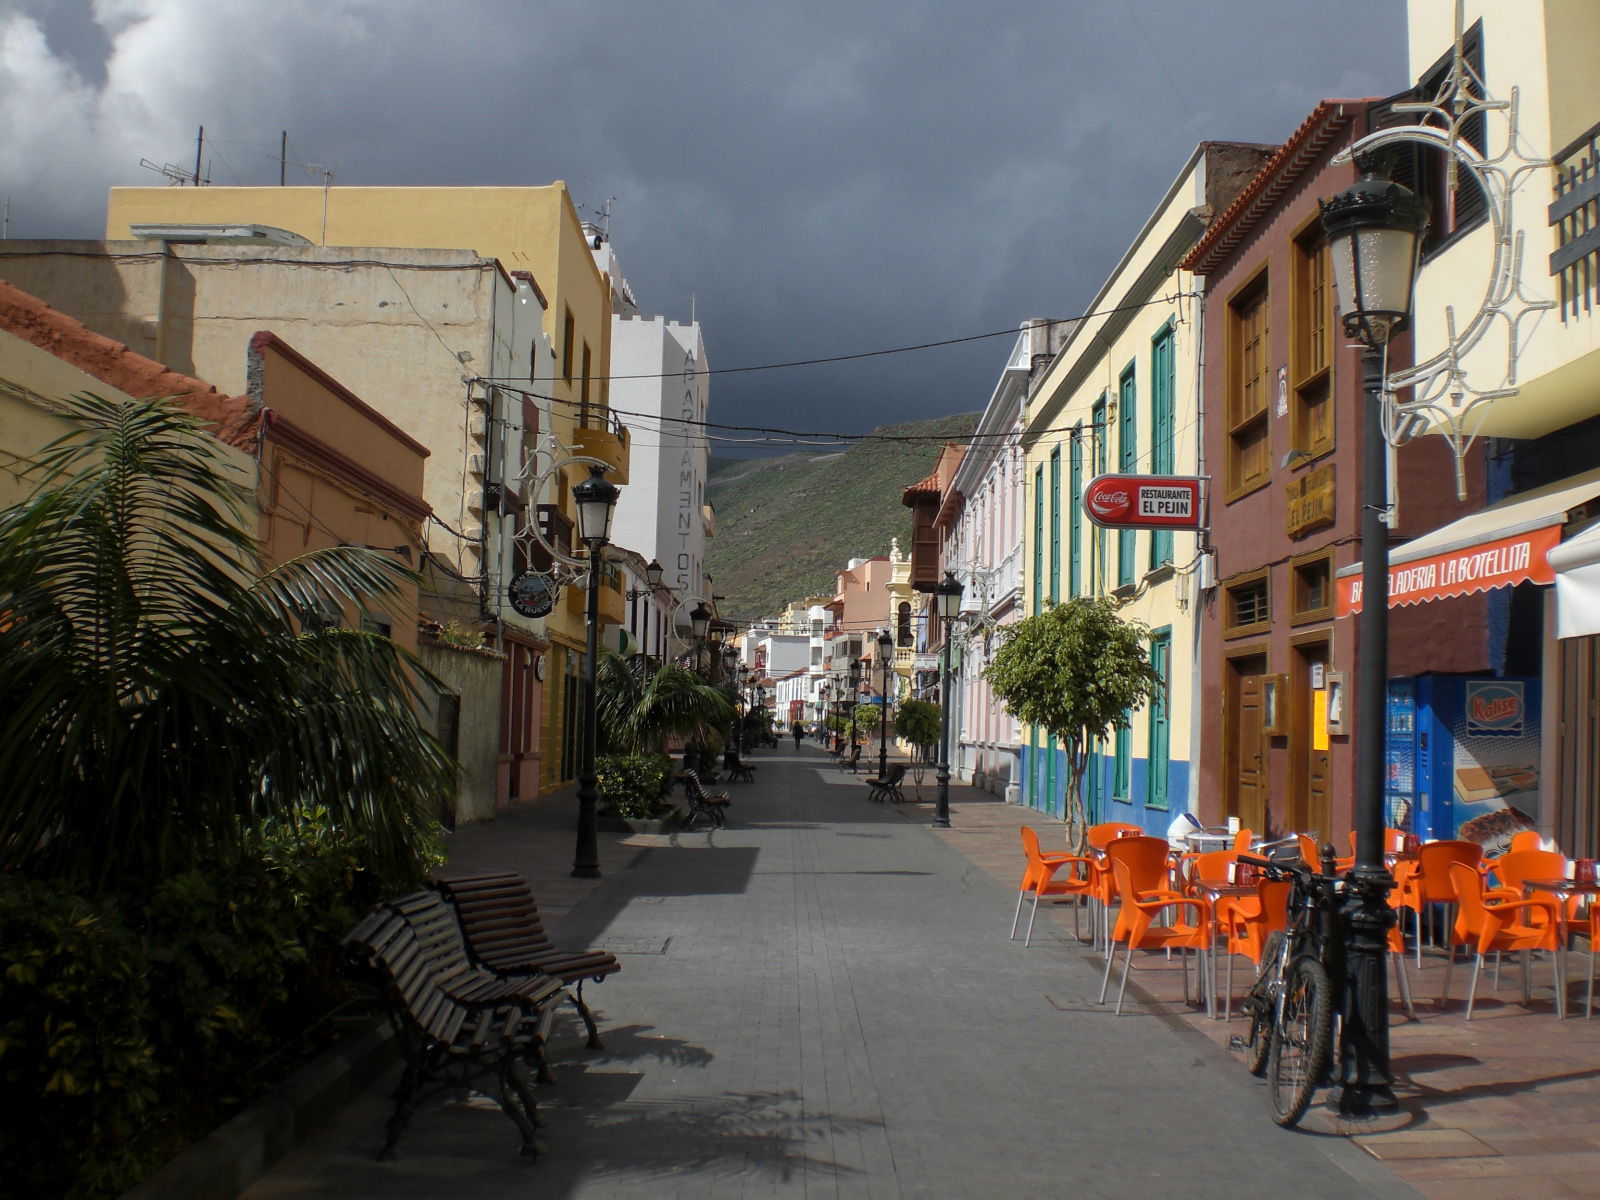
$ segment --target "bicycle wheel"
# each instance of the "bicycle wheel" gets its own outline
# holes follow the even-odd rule
[[[1270,1052],[1269,1083],[1275,1123],[1288,1128],[1299,1121],[1326,1075],[1330,1064],[1333,999],[1331,984],[1323,966],[1313,958],[1300,957],[1291,964],[1283,984]]]
[[[1264,948],[1257,980],[1248,994],[1250,1027],[1246,1044],[1246,1056],[1247,1068],[1252,1076],[1259,1077],[1265,1073],[1268,1064],[1277,995],[1281,984],[1283,949],[1286,934],[1281,930],[1270,933]]]

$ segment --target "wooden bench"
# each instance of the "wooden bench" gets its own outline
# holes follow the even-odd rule
[[[735,751],[730,750],[724,753],[723,768],[728,774],[731,781],[753,782],[753,768],[743,762]]]
[[[542,1047],[552,1003],[563,992],[559,980],[546,976],[501,977],[460,966],[466,951],[458,928],[453,941],[428,905],[407,903],[435,893],[419,893],[374,908],[344,939],[344,946],[383,1003],[405,1063],[379,1159],[394,1159],[402,1132],[426,1097],[446,1088],[464,1086],[492,1071],[498,1084],[496,1102],[519,1130],[522,1155],[536,1158],[543,1150],[534,1133],[540,1119],[527,1072],[530,1060],[543,1073]]]
[[[725,822],[724,811],[732,802],[726,793],[707,793],[695,770],[685,770],[677,776],[683,783],[689,808],[689,815],[685,823],[685,828],[691,826],[699,817],[704,816],[717,828],[722,828]]]
[[[841,772],[847,770],[855,774],[861,757],[863,748],[861,744],[855,744],[848,753],[841,756],[838,761],[838,765]]]
[[[586,1026],[588,1048],[603,1049],[594,1018],[582,995],[585,981],[599,982],[621,969],[621,964],[611,952],[592,950],[564,950],[554,945],[546,933],[532,889],[522,875],[506,872],[436,878],[435,887],[452,903],[474,960],[493,970],[514,973],[538,971],[557,978],[563,985],[577,985],[574,991],[565,993]]]
[[[905,763],[896,763],[890,765],[882,778],[871,778],[867,779],[870,799],[879,802],[891,800],[897,803],[904,803],[904,798],[901,788],[907,769]]]

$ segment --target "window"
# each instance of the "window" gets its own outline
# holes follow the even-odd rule
[[[1291,622],[1301,622],[1330,619],[1333,614],[1332,551],[1326,551],[1317,555],[1295,561],[1292,565]]]
[[[591,397],[590,383],[592,356],[590,347],[585,339],[582,347],[581,362],[580,401],[580,425],[588,428],[589,421]]]
[[[1151,434],[1151,474],[1172,474],[1175,469],[1175,364],[1174,329],[1170,322],[1152,339],[1150,388]],[[1153,569],[1173,562],[1173,535],[1171,529],[1153,530],[1150,539],[1149,567]]]
[[[1068,596],[1077,597],[1081,591],[1082,494],[1084,485],[1083,474],[1083,427],[1080,421],[1074,427],[1071,434],[1068,509],[1069,531],[1069,545]]]
[[[1227,491],[1230,498],[1264,485],[1270,472],[1269,415],[1270,369],[1268,363],[1268,291],[1265,272],[1228,306],[1226,423],[1228,436],[1226,473]]]
[[[562,371],[563,379],[568,383],[572,382],[573,374],[575,339],[575,319],[570,308],[568,306],[565,311],[562,350]]]
[[[1034,612],[1042,611],[1043,604],[1044,504],[1044,469],[1041,465],[1035,470],[1034,487],[1032,597]]]
[[[1333,302],[1329,278],[1329,256],[1325,238],[1316,226],[1296,241],[1292,254],[1291,301],[1292,336],[1290,357],[1291,409],[1291,447],[1313,458],[1334,448],[1331,376]]]
[[[1049,461],[1050,477],[1050,570],[1049,599],[1052,604],[1059,602],[1061,598],[1060,588],[1062,559],[1061,548],[1061,453],[1059,444],[1053,448]]]
[[[1425,258],[1487,219],[1487,205],[1481,189],[1468,173],[1453,168],[1449,157],[1430,146],[1399,144],[1383,150],[1378,164],[1381,171],[1417,194],[1429,208],[1429,224],[1423,235],[1422,253]],[[1447,52],[1423,75],[1416,87],[1373,105],[1368,111],[1369,131],[1400,125],[1420,123],[1443,128],[1440,117],[1394,111],[1397,105],[1435,102],[1444,94],[1453,62],[1453,52]],[[1465,31],[1462,41],[1463,60],[1471,73],[1486,83],[1481,20]],[[1485,114],[1479,112],[1460,124],[1461,139],[1482,155],[1487,149]]]
[[[1127,800],[1131,798],[1131,729],[1125,725],[1117,727],[1114,734],[1114,763],[1112,795],[1114,799]],[[1124,720],[1131,720],[1131,714],[1124,713]]]
[[[1129,364],[1120,376],[1117,414],[1119,441],[1119,469],[1126,474],[1137,470],[1136,386],[1134,364]],[[1134,581],[1134,559],[1137,533],[1132,530],[1118,530],[1118,586],[1131,586]]]
[[[1269,573],[1265,569],[1229,585],[1225,591],[1224,637],[1233,637],[1261,632],[1270,625],[1269,587]]]
[[[1109,467],[1109,430],[1107,424],[1109,397],[1105,392],[1092,406],[1091,415],[1093,450],[1092,472],[1096,476],[1107,474]],[[1107,567],[1108,539],[1105,531],[1094,525],[1089,532],[1094,541],[1093,576],[1091,583],[1091,593],[1098,595],[1104,590],[1108,578]]]
[[[897,608],[897,646],[902,647],[911,647],[913,643],[912,620],[912,612],[910,602],[901,602]]]
[[[1148,733],[1148,793],[1146,802],[1149,807],[1167,808],[1169,801],[1170,732],[1169,699],[1171,659],[1171,628],[1163,628],[1152,633],[1149,652],[1151,664],[1162,683],[1150,703]]]

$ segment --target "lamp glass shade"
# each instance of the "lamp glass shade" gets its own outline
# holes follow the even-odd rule
[[[621,488],[604,479],[604,467],[592,466],[590,476],[574,487],[572,493],[577,513],[578,537],[584,542],[598,544],[608,540],[611,520]]]
[[[661,585],[664,575],[664,569],[659,561],[652,559],[645,569],[646,580],[649,587],[653,589]]]
[[[690,613],[691,628],[696,639],[704,639],[709,628],[711,617],[711,611],[702,601]]]
[[[862,664],[860,659],[853,659],[850,664],[848,670],[849,683],[852,691],[858,690],[861,682]]]
[[[1381,345],[1404,324],[1410,312],[1422,235],[1427,225],[1427,210],[1412,192],[1397,183],[1370,175],[1322,205],[1322,223],[1328,239],[1336,295],[1345,331],[1369,345]]]
[[[946,572],[943,579],[934,589],[935,602],[939,616],[946,621],[952,620],[959,615],[963,596],[963,587],[951,572]]]

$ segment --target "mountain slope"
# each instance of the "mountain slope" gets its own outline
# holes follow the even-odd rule
[[[888,554],[894,536],[909,555],[912,513],[900,503],[902,491],[931,473],[943,441],[964,441],[975,427],[979,414],[965,414],[881,428],[873,432],[886,438],[913,437],[927,441],[867,440],[838,453],[796,454],[774,459],[713,459],[707,493],[716,512],[717,534],[707,545],[707,564],[723,615],[740,621],[774,613],[786,602],[809,595],[833,593],[836,574],[852,559]]]

